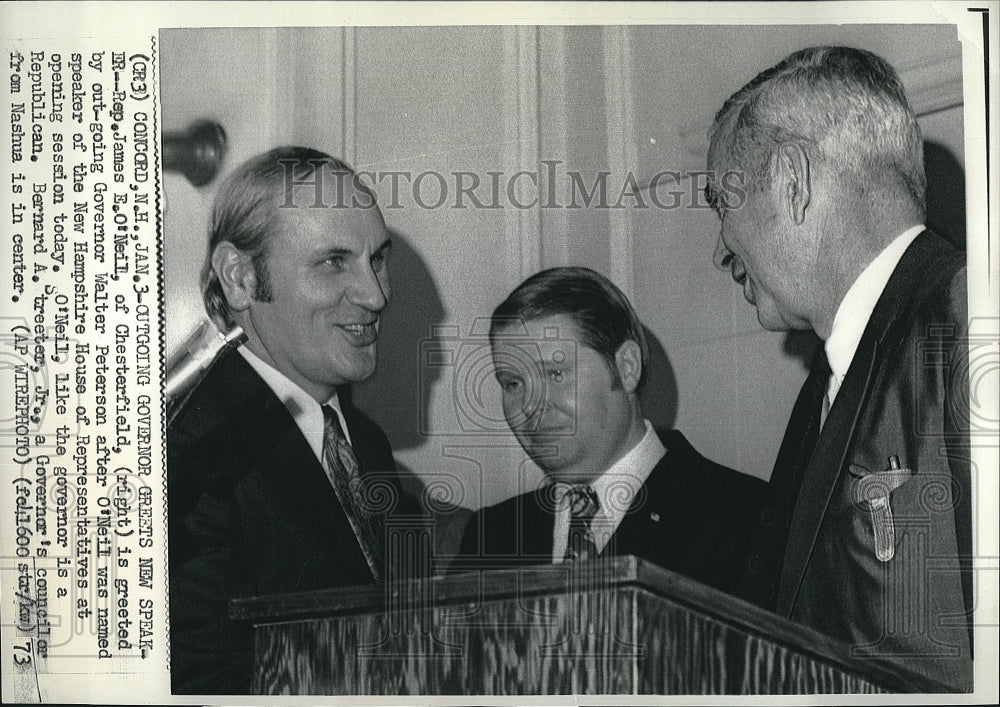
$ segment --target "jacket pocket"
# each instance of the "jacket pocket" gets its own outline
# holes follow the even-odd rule
[[[847,485],[850,491],[850,502],[861,514],[866,514],[876,557],[880,562],[888,562],[893,558],[895,551],[895,529],[891,499],[893,491],[909,481],[915,476],[915,471],[900,466],[898,458],[894,456],[889,459],[889,468],[881,471],[872,471],[859,464],[851,463],[848,468]]]

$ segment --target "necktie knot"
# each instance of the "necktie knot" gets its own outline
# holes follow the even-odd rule
[[[599,508],[599,503],[596,492],[590,485],[571,487],[567,492],[566,496],[569,503],[570,512],[573,521],[583,524],[588,523],[596,514]]]
[[[324,420],[324,442],[336,442],[342,440],[346,441],[346,437],[343,432],[340,422],[339,416],[330,405],[323,405],[322,409]]]
[[[571,487],[566,493],[566,499],[568,503],[570,512],[569,532],[565,560],[570,561],[583,561],[597,557],[599,553],[596,547],[590,523],[598,511],[599,505],[597,495],[593,488],[589,486]]]

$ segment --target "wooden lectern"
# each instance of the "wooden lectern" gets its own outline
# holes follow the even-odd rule
[[[947,688],[890,661],[852,658],[848,646],[728,595],[632,556],[590,562],[509,570],[487,570],[416,581],[239,600],[232,602],[231,617],[254,624],[254,692],[263,694],[368,695],[747,694],[869,693],[874,692],[949,692]]]

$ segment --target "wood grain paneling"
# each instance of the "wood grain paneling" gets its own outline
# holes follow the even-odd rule
[[[893,662],[852,659],[847,646],[729,596],[633,557],[570,566],[493,571],[391,585],[384,594],[369,587],[247,600],[234,604],[233,616],[255,622],[256,668],[254,691],[266,694],[483,694],[788,694],[941,691],[941,687]]]

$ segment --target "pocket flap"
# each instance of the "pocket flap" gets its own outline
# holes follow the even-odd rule
[[[854,479],[852,486],[852,496],[855,503],[871,502],[880,499],[888,498],[892,492],[914,477],[916,472],[906,468],[890,469],[879,471],[871,471],[860,465],[852,463],[847,469]]]

